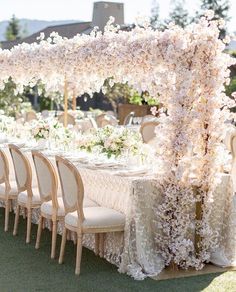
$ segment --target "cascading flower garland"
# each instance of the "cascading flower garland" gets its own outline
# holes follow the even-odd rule
[[[230,101],[224,93],[224,84],[227,80],[229,73],[228,67],[232,62],[229,57],[223,53],[224,45],[218,38],[219,32],[218,22],[210,21],[211,14],[194,26],[188,53],[177,61],[175,68],[176,79],[175,86],[175,93],[168,102],[168,117],[163,117],[163,121],[157,129],[158,143],[159,147],[162,151],[163,164],[165,168],[159,182],[163,187],[164,198],[162,204],[156,207],[157,214],[156,223],[157,228],[156,241],[162,251],[166,264],[174,263],[183,268],[194,267],[198,269],[202,268],[204,263],[209,260],[211,251],[215,250],[220,244],[217,234],[218,230],[212,230],[209,221],[214,203],[212,196],[215,189],[220,180],[220,175],[224,161],[225,148],[222,142],[225,134],[225,120],[229,119],[229,113],[226,108]],[[189,27],[187,31],[193,28]]]
[[[156,213],[156,241],[167,266],[171,261],[184,268],[191,267],[201,268],[204,262],[209,259],[210,250],[215,248],[218,244],[214,232],[209,225],[209,217],[211,213],[212,199],[212,194],[216,185],[219,181],[218,175],[223,163],[221,159],[224,150],[221,143],[224,130],[224,121],[228,118],[228,113],[224,107],[228,102],[224,92],[223,84],[227,81],[229,74],[228,66],[232,64],[230,57],[223,53],[225,46],[222,41],[218,39],[219,27],[223,25],[222,21],[216,21],[210,20],[213,16],[211,10],[197,24],[193,24],[184,29],[172,24],[164,31],[153,30],[149,25],[137,26],[132,31],[118,31],[116,27],[112,26],[112,18],[103,33],[94,30],[90,35],[78,35],[71,39],[63,39],[54,33],[49,40],[44,40],[42,35],[40,43],[18,45],[11,50],[0,50],[0,89],[10,76],[17,85],[17,89],[21,90],[24,85],[34,85],[39,80],[46,85],[46,91],[63,91],[63,85],[65,77],[68,83],[69,90],[78,95],[99,91],[105,79],[113,77],[114,82],[128,83],[139,91],[148,91],[151,96],[158,96],[159,102],[163,103],[168,110],[168,115],[160,118],[161,122],[157,129],[157,149],[163,162],[160,166],[162,175],[157,178],[158,184],[163,186],[163,201],[161,205],[154,206]],[[196,206],[200,204],[202,209],[199,218],[196,218]],[[195,243],[195,236],[200,236],[199,247]]]

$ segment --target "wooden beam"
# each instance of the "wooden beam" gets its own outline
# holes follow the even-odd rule
[[[65,76],[64,87],[64,127],[67,127],[68,123],[68,89],[67,80]]]

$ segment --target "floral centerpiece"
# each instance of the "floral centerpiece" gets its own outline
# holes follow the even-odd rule
[[[3,111],[0,115],[0,127],[1,137],[5,137],[10,135],[10,136],[14,135],[14,134],[16,127],[16,123],[13,117],[5,116]]]
[[[29,126],[31,134],[36,141],[48,140],[51,143],[53,143],[55,148],[59,148],[64,147],[69,145],[74,138],[74,137],[73,133],[70,128],[66,128],[60,123],[52,118],[47,118],[49,119],[41,120],[35,120],[31,122],[28,126]]]
[[[112,155],[113,156],[117,157],[128,152],[133,155],[137,155],[139,151],[142,141],[140,134],[125,128],[117,128],[110,126],[106,126],[106,127],[99,129],[97,133],[98,140],[97,145],[101,147],[101,152],[106,154],[109,159]]]
[[[31,129],[31,133],[33,137],[36,141],[39,141],[41,139],[48,139],[49,137],[50,128],[50,124],[43,120],[40,120],[38,121],[35,120],[30,123]]]
[[[131,130],[124,128],[118,128],[107,125],[107,126],[98,129],[97,131],[82,135],[78,137],[77,144],[79,149],[84,150],[90,152],[99,152],[105,154],[109,158],[114,157],[116,158],[120,156],[128,154],[132,156],[139,155],[146,155],[146,151],[144,151],[144,145],[140,134]]]

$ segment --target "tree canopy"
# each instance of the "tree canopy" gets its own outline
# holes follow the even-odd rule
[[[10,41],[15,40],[17,40],[21,38],[21,34],[20,32],[21,28],[19,24],[19,20],[13,15],[9,22],[7,27],[6,30],[5,34],[6,40]]]

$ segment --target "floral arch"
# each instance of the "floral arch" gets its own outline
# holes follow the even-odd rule
[[[64,83],[66,79],[68,92],[73,92],[79,95],[99,91],[105,79],[113,77],[114,82],[127,82],[140,91],[148,91],[168,108],[168,116],[161,116],[162,122],[157,129],[157,151],[160,155],[160,174],[156,180],[158,185],[162,187],[163,198],[161,202],[152,207],[156,215],[154,237],[157,245],[162,251],[161,255],[166,265],[174,263],[184,268],[190,267],[201,268],[204,262],[209,260],[209,251],[218,248],[221,242],[216,230],[212,230],[209,223],[212,207],[214,203],[213,192],[220,178],[217,174],[222,171],[224,146],[221,142],[224,134],[224,122],[228,117],[228,112],[225,106],[229,102],[224,93],[224,84],[227,80],[229,73],[228,67],[232,62],[229,56],[223,53],[225,46],[222,41],[218,39],[220,22],[211,21],[212,16],[209,12],[198,24],[191,25],[185,29],[172,25],[166,30],[162,32],[154,30],[149,26],[137,27],[128,32],[118,30],[112,24],[112,19],[108,24],[103,34],[95,30],[89,35],[78,35],[71,39],[63,39],[55,33],[47,40],[41,39],[40,43],[18,45],[11,50],[0,50],[0,87],[4,87],[4,83],[10,77],[16,82],[18,90],[22,90],[24,85],[34,85],[39,79],[44,83],[48,92],[64,90]],[[162,236],[161,242],[158,233]]]

